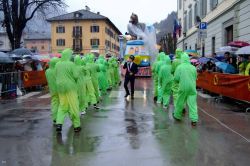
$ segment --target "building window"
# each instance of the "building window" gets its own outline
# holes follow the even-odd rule
[[[73,29],[73,37],[82,37],[82,26],[74,26]]]
[[[196,18],[198,15],[198,8],[196,3],[194,6],[194,23],[196,24],[197,23],[197,19]]]
[[[109,36],[115,39],[115,35],[114,34],[110,29],[106,28],[105,29],[105,33]]]
[[[56,27],[56,33],[65,33],[65,27],[63,26],[60,26]]]
[[[90,42],[91,46],[99,46],[100,42],[99,44],[99,39],[91,39]]]
[[[183,8],[182,7],[182,0],[177,1],[179,2],[179,9]]]
[[[82,39],[73,39],[73,50],[77,52],[78,52],[82,50]]]
[[[105,46],[110,48],[111,46],[111,42],[107,40],[105,40]]]
[[[57,39],[56,42],[57,42],[57,46],[65,46],[65,39]]]
[[[200,0],[200,15],[203,19],[206,15],[207,13],[207,0]]]
[[[233,25],[229,26],[225,28],[226,34],[226,43],[224,44],[228,44],[229,42],[233,41]]]
[[[212,37],[212,48],[211,52],[212,54],[215,53],[215,37]]]
[[[91,33],[98,33],[99,31],[99,26],[91,26],[90,29]]]
[[[183,32],[186,33],[187,31],[187,16],[185,14],[184,19],[184,27]]]
[[[188,25],[189,29],[191,28],[193,23],[192,22],[193,17],[192,14],[192,7],[189,12],[189,25],[188,23],[189,27]]]
[[[210,8],[211,10],[215,9],[218,4],[218,0],[210,0]]]

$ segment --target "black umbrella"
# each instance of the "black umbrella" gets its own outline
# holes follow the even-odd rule
[[[10,57],[14,60],[22,60],[23,59],[21,55],[19,55],[11,54]]]
[[[6,63],[4,64],[9,63],[14,63],[14,62],[8,55],[8,54],[1,52],[0,53],[0,63],[3,63],[1,64]]]
[[[22,56],[25,55],[32,55],[32,53],[29,49],[23,48],[19,48],[14,50],[10,53],[13,54]]]

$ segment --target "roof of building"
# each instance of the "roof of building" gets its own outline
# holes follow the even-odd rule
[[[31,33],[26,35],[25,34],[24,40],[51,40],[51,38],[50,34],[46,33]]]
[[[120,34],[122,34],[118,28],[109,20],[109,18],[104,16],[97,13],[94,13],[88,10],[83,10],[85,9],[81,10],[80,10],[65,14],[54,17],[47,19],[48,22],[56,21],[60,21],[75,20],[103,20],[107,21],[110,25],[114,27],[114,28],[120,36]],[[75,15],[78,14],[77,16]]]

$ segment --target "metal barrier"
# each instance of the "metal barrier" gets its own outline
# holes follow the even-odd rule
[[[22,73],[20,72],[7,72],[5,73],[0,73],[0,96],[3,97],[13,97],[17,96],[16,91],[17,93],[17,86],[20,90],[23,89],[22,80],[22,76],[21,78]]]
[[[12,72],[0,73],[0,97],[5,98],[11,97],[15,97],[18,95],[17,92],[22,92],[20,93],[25,94],[27,89],[29,91],[35,90],[39,90],[43,89],[46,84],[47,86],[47,81],[45,75],[45,71],[20,71],[18,72]]]

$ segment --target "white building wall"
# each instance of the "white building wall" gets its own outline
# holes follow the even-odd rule
[[[215,37],[215,50],[227,44],[225,41],[225,29],[227,26],[234,25],[234,40],[240,40],[250,42],[250,0],[218,0],[218,4],[215,9],[211,10],[210,4],[210,0],[207,0],[207,15],[203,19],[201,18],[203,22],[208,22],[207,37],[205,40],[205,55],[211,55],[212,47],[212,37]],[[191,46],[192,49],[194,49],[197,42],[197,28],[195,27],[194,8],[195,3],[199,4],[198,5],[198,15],[200,15],[200,0],[177,0],[182,2],[182,8],[183,9],[179,10],[179,3],[177,8],[178,12],[178,19],[181,19],[182,27],[182,33],[184,26],[184,19],[185,13],[188,14],[191,6],[193,13],[192,12],[193,18],[193,27],[187,30],[186,37],[181,36],[177,42],[177,47],[180,48],[185,49],[185,42],[187,45],[187,50]]]
[[[239,5],[239,9],[238,14],[239,17],[238,22],[238,36],[237,34],[236,39],[248,42],[249,44],[250,42],[250,0],[245,0],[244,2]]]

